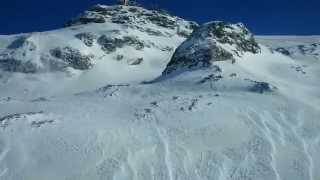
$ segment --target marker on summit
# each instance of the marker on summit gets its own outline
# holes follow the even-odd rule
[[[129,0],[118,0],[120,4],[125,5],[123,6],[128,6],[129,4]]]
[[[118,2],[120,5],[127,6],[136,6],[138,4],[136,0],[118,0]]]

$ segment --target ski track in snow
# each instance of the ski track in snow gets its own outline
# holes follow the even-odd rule
[[[172,169],[171,161],[170,156],[169,143],[167,138],[165,132],[162,132],[164,131],[158,128],[156,129],[158,134],[161,145],[162,147],[163,145],[163,151],[166,165],[169,177],[169,180],[173,180]]]
[[[237,150],[240,152],[239,157],[237,153],[226,156],[217,152],[212,152],[204,150],[199,151],[195,151],[193,145],[188,145],[185,150],[176,144],[172,144],[172,137],[179,138],[173,142],[186,143],[191,136],[196,135],[192,132],[197,128],[188,132],[182,126],[184,121],[173,121],[175,127],[167,127],[165,119],[169,120],[173,114],[169,114],[164,117],[160,114],[168,110],[162,104],[166,101],[158,101],[158,107],[151,107],[152,113],[145,112],[144,107],[147,103],[138,109],[141,118],[133,123],[132,125],[139,129],[132,129],[131,133],[136,134],[140,139],[132,139],[126,135],[121,135],[119,127],[115,126],[115,130],[110,131],[105,142],[120,142],[117,146],[121,147],[123,142],[126,149],[123,154],[121,149],[118,150],[120,154],[111,156],[110,151],[115,153],[105,145],[99,148],[95,142],[89,151],[85,154],[83,145],[78,144],[79,140],[73,142],[72,137],[64,136],[55,137],[49,142],[55,142],[52,147],[56,147],[59,153],[67,157],[72,154],[80,159],[79,163],[85,163],[88,156],[97,156],[95,165],[97,176],[90,173],[90,177],[100,179],[117,179],[121,177],[136,179],[147,179],[151,177],[162,179],[171,179],[181,178],[189,175],[199,180],[215,178],[220,179],[244,179],[254,177],[261,177],[259,174],[251,176],[250,171],[243,169],[242,163],[253,163],[249,166],[254,166],[255,163],[261,163],[270,168],[266,177],[281,180],[286,176],[278,169],[284,164],[279,164],[280,149],[288,143],[286,136],[291,138],[298,143],[296,148],[301,149],[298,158],[306,159],[307,171],[303,170],[304,165],[300,166],[298,161],[294,161],[294,165],[297,170],[301,170],[300,177],[313,180],[313,158],[309,151],[308,144],[312,144],[299,134],[304,122],[298,118],[289,120],[285,111],[272,111],[256,109],[251,107],[245,111],[240,110],[239,112],[248,116],[242,120],[248,121],[247,129],[253,133],[259,135],[258,139],[251,142],[266,144],[260,147],[260,145],[254,146],[248,152],[247,157],[243,159],[241,156],[245,155],[246,145]],[[128,143],[141,143],[148,140],[148,138],[155,139],[154,145],[157,150],[153,152],[147,153],[147,149],[142,151],[140,155],[131,145],[125,145]],[[209,135],[206,131],[210,132],[215,129],[207,128],[207,130],[201,132],[198,141],[200,142]],[[189,106],[189,102],[181,98],[175,101],[178,106],[183,105]],[[83,175],[78,174],[68,179],[75,179],[77,178],[84,179],[89,177],[84,170]],[[197,107],[191,111],[182,114],[201,114],[202,109]],[[15,168],[1,168],[1,174],[3,177]],[[120,99],[115,101],[121,101],[122,90],[119,90],[120,95],[106,98],[106,102],[112,99]],[[232,163],[239,164],[240,168],[235,169],[230,175]],[[210,101],[210,98],[205,96],[206,100],[199,99],[197,106],[202,106],[203,101]],[[147,129],[152,134],[146,133],[144,137],[139,131],[142,129]],[[9,151],[6,150],[1,153],[1,160],[3,163],[4,158]],[[213,101],[213,109],[220,104],[215,105],[218,98]],[[100,142],[100,139],[91,139],[86,141]],[[96,108],[88,106],[88,113]],[[252,159],[262,158],[266,161],[257,161]],[[201,153],[201,159],[196,158],[197,153]],[[279,118],[274,118],[272,114],[278,114]],[[186,159],[193,164],[186,163],[182,160]],[[180,135],[179,131],[184,132],[185,137]],[[13,128],[16,124],[12,124],[7,128]],[[171,109],[176,105],[170,102]],[[303,113],[297,113],[294,114],[301,114],[300,118],[304,117]],[[319,135],[314,140],[315,143],[319,139]],[[235,156],[233,161],[228,158]],[[156,161],[152,156],[158,157]],[[127,143],[124,138],[129,138]],[[169,137],[168,131],[172,132]],[[142,167],[148,166],[147,170]],[[221,129],[223,133],[226,129]],[[202,144],[199,148],[204,148]],[[92,171],[87,168],[87,172]],[[152,102],[147,99],[146,102]],[[131,123],[125,126],[131,126]],[[42,128],[51,128],[45,126]],[[184,152],[187,149],[189,153]],[[180,171],[177,167],[181,167]],[[240,161],[235,159],[240,158]],[[64,160],[61,159],[56,162]],[[156,162],[161,164],[154,164]]]
[[[4,160],[9,152],[11,150],[5,147],[0,147],[1,148],[0,151],[0,178],[6,174],[8,170],[8,168],[4,167],[4,169],[1,165],[3,161],[4,163]]]

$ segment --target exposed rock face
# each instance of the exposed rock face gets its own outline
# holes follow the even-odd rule
[[[261,94],[269,92],[271,92],[276,88],[272,86],[269,83],[265,82],[252,81],[253,85],[250,89],[252,92],[256,92]]]
[[[121,48],[125,46],[131,46],[135,48],[136,50],[140,50],[144,48],[145,47],[145,43],[137,38],[138,37],[130,36],[125,36],[121,38],[115,38],[104,35],[102,35],[98,40],[98,44],[101,45],[101,49],[106,53],[108,54],[113,52],[116,51],[117,48]]]
[[[24,47],[30,51],[32,51],[36,50],[36,47],[33,42],[28,40],[29,37],[27,36],[22,36],[20,37],[15,40],[6,48],[10,49],[14,49],[13,50],[20,48],[23,48]]]
[[[33,73],[37,72],[39,68],[38,69],[37,65],[30,61],[22,61],[15,59],[4,59],[6,60],[1,60],[0,64],[0,68],[5,71],[15,72],[28,73]]]
[[[287,48],[280,47],[275,49],[274,50],[284,55],[289,56],[290,56],[291,52],[290,54],[289,50],[285,49]]]
[[[0,68],[5,71],[27,73],[31,73],[44,72],[49,69],[53,71],[63,71],[67,67],[71,67],[75,69],[84,70],[90,69],[93,65],[92,58],[94,57],[91,55],[84,55],[77,49],[70,47],[58,48],[50,50],[49,54],[37,52],[38,48],[33,41],[33,39],[28,36],[23,36],[16,39],[8,46],[6,51],[0,55]],[[87,38],[85,42],[89,43]]]
[[[311,57],[315,59],[320,59],[320,43],[313,43],[309,44],[304,44],[293,46],[284,47],[280,47],[272,48],[273,50],[282,54],[288,56],[295,58],[297,56],[307,56]]]
[[[163,73],[165,75],[177,70],[201,68],[210,66],[214,61],[219,61],[232,60],[234,61],[236,57],[242,56],[242,54],[247,52],[252,53],[260,53],[260,48],[258,44],[255,40],[253,36],[250,32],[244,25],[240,23],[236,24],[232,24],[223,22],[210,22],[203,25],[199,28],[179,47],[177,49],[167,67]]]
[[[138,65],[142,63],[143,62],[143,58],[139,58],[135,59],[131,59],[127,61],[129,62],[126,62],[130,65]]]
[[[106,22],[105,18],[101,15],[97,15],[91,16],[88,10],[88,12],[87,12],[86,10],[86,13],[79,16],[78,18],[68,21],[64,26],[67,27],[75,25],[85,24],[94,23],[104,23]]]
[[[22,113],[12,114],[2,117],[0,117],[0,128],[4,129],[8,128],[16,123],[22,123],[27,124],[32,128],[39,128],[43,126],[48,125],[55,123],[55,117],[51,117],[53,116],[51,114],[47,114],[42,111],[38,112],[32,112]]]
[[[220,67],[215,65],[215,66],[212,67],[213,73],[209,75],[206,77],[205,77],[198,82],[198,84],[203,84],[209,82],[214,82],[218,81],[224,77],[221,74],[222,71]]]
[[[172,29],[179,29],[180,35],[187,36],[191,34],[193,30],[197,28],[198,24],[194,22],[187,21],[177,17],[171,15],[166,12],[162,11],[153,11],[147,10],[143,8],[134,6],[111,6],[97,5],[86,11],[78,17],[70,21],[65,24],[66,27],[84,24],[93,23],[100,23],[111,22],[117,24],[121,24],[130,25],[134,27],[138,27],[138,29],[142,30],[139,25],[151,24],[165,28]],[[156,35],[160,35],[161,33],[147,29],[147,31]]]
[[[0,55],[0,69],[5,71],[25,73],[30,73],[45,72],[46,70],[57,71],[63,71],[67,67],[71,67],[75,69],[81,70],[85,70],[90,69],[93,65],[93,55],[84,55],[78,50],[71,47],[61,48],[60,47],[51,50],[50,53],[51,56],[47,55],[43,55],[33,56],[39,59],[28,59],[31,50],[23,48],[16,49],[12,51],[7,54]]]
[[[252,33],[241,23],[233,24],[222,22],[211,22],[213,23],[208,23],[204,26],[201,34],[205,36],[213,37],[219,42],[223,44],[227,44],[235,46],[236,50],[240,51],[240,53],[245,52],[258,53],[260,52],[260,48],[258,44],[254,38]]]
[[[150,67],[156,69],[157,74],[152,74],[152,78],[158,76],[158,72],[162,71],[173,53],[175,48],[187,38],[198,27],[197,23],[191,22],[169,14],[164,11],[147,10],[142,7],[117,5],[113,6],[97,5],[86,11],[76,18],[65,24],[66,28],[62,28],[56,31],[32,33],[20,35],[14,35],[7,38],[0,37],[0,70],[23,73],[35,73],[70,72],[74,69],[81,70],[88,70],[93,66],[93,62],[107,61],[111,58],[128,63],[119,63],[115,66],[129,66],[133,65],[137,67],[141,64],[145,65],[150,64]],[[139,72],[132,69],[126,69],[129,71]]]
[[[304,55],[311,54],[309,55],[319,56],[320,43],[311,43],[313,44],[305,45],[300,45],[297,47],[302,54]]]
[[[59,48],[53,49],[50,52],[53,57],[57,58],[62,60],[65,66],[80,70],[85,70],[89,69],[93,66],[93,62],[92,61],[93,55],[84,55],[78,50],[71,47],[67,47],[61,48],[57,47]]]
[[[92,58],[94,57],[91,55],[84,55],[77,49],[70,47],[51,49],[49,53],[42,52],[38,52],[38,48],[33,41],[32,37],[26,36],[22,36],[15,40],[7,47],[7,51],[0,55],[0,68],[5,71],[17,72],[26,73],[30,73],[45,72],[46,70],[57,71],[63,71],[67,67],[71,67],[75,69],[84,70],[90,69],[93,65]],[[79,39],[81,38],[84,42],[84,43],[88,45],[92,44],[91,39],[93,42],[93,35],[85,34],[79,34]]]
[[[92,34],[94,33],[86,32],[88,33],[80,33],[74,36],[83,42],[86,46],[91,47],[92,47],[94,42],[97,38],[96,35]]]
[[[7,50],[1,53],[0,56],[0,69],[4,70],[5,71],[17,72],[28,73],[33,73],[37,72],[40,68],[41,64],[40,63],[38,58],[38,60],[34,60],[33,55],[37,53],[37,48],[35,44],[32,41],[29,36],[23,36],[19,37],[10,44],[8,45]]]
[[[2,117],[0,117],[0,127],[2,128],[6,128],[14,121],[16,121],[22,119],[26,119],[31,116],[36,116],[41,115],[43,114],[42,110],[41,112],[32,112],[16,114],[13,114]]]

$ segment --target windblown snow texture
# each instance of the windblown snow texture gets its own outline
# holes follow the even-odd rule
[[[111,179],[158,180],[217,180],[320,180],[320,120],[320,80],[319,37],[259,36],[255,38],[244,25],[219,22],[210,22],[201,26],[163,12],[151,11],[138,7],[111,6],[97,5],[67,23],[64,28],[47,32],[0,36],[0,179],[9,180],[89,180]],[[188,68],[203,62],[203,56],[208,65],[200,68]]]

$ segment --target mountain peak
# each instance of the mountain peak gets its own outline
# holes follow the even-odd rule
[[[164,71],[162,75],[167,75],[174,71],[183,71],[183,69],[187,69],[187,70],[199,68],[206,67],[210,66],[214,61],[221,61],[230,60],[235,61],[236,57],[241,57],[245,53],[253,53],[255,54],[260,52],[260,48],[253,35],[245,26],[241,23],[234,24],[220,21],[212,21],[202,25],[196,30],[192,34],[180,47],[178,47],[167,67]]]
[[[199,25],[194,22],[187,21],[183,19],[169,14],[165,11],[148,10],[142,7],[136,6],[131,6],[115,5],[111,6],[98,4],[92,7],[88,10],[81,14],[76,18],[69,21],[65,24],[66,27],[84,24],[95,23],[104,23],[109,22],[131,26],[136,26],[149,24],[150,25],[159,26],[165,28],[173,29],[177,28],[183,33],[187,36]]]

